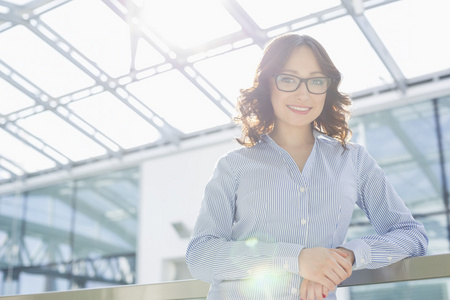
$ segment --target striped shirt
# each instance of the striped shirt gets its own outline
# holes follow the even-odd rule
[[[186,255],[186,260],[191,273],[195,278],[211,283],[207,299],[300,299],[299,291],[301,280],[299,275],[298,256],[303,248],[323,247],[330,248],[344,247],[353,251],[355,255],[354,269],[383,267],[409,256],[425,255],[428,241],[423,225],[414,220],[410,212],[386,178],[385,174],[364,148],[357,144],[349,143],[346,151],[337,140],[314,131],[315,142],[311,153],[301,173],[290,155],[267,135],[262,136],[262,141],[250,148],[242,148],[229,152],[218,161],[212,177],[206,187],[202,205]],[[377,234],[349,241],[345,240],[355,203],[365,212]],[[326,300],[335,299],[335,293],[331,292]]]

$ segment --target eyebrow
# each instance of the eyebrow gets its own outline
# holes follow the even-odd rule
[[[313,72],[312,72],[308,75],[318,75],[316,74],[322,75],[326,75],[323,72],[319,71],[315,71]],[[281,72],[287,72],[294,73],[298,75],[298,72],[294,70],[284,69],[282,69]]]

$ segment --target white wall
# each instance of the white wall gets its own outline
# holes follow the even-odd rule
[[[192,230],[198,214],[205,187],[212,174],[213,169],[218,159],[227,152],[241,146],[232,139],[236,135],[231,135],[214,145],[182,151],[165,156],[151,159],[141,164],[141,199],[139,215],[140,222],[138,237],[137,266],[137,283],[154,283],[163,281],[163,261],[167,259],[183,258],[190,239],[181,239],[170,223],[177,222],[182,222]]]

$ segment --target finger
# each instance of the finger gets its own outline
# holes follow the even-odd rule
[[[323,296],[322,289],[323,291],[323,286],[317,283],[314,283],[314,290],[315,296],[317,300],[323,300]]]
[[[336,253],[345,258],[349,255],[349,254],[341,250],[337,249],[329,249]]]
[[[346,279],[346,273],[341,269],[339,273],[341,274],[339,274],[335,271],[333,270],[329,272],[326,276],[330,281],[332,281],[334,286],[337,285],[339,285],[342,281]]]
[[[334,268],[333,269],[335,275],[336,273],[336,277],[337,275],[339,279],[339,283],[348,278],[351,274],[351,268],[350,271],[346,270],[346,269],[339,265]],[[330,272],[330,274],[333,274],[333,272]],[[335,280],[334,282],[337,284],[338,284]]]
[[[336,262],[340,265],[338,266],[342,267],[346,274],[345,275],[346,278],[350,276],[352,272],[352,265],[349,260],[346,259],[338,254],[334,251],[337,255],[335,256]],[[340,251],[338,250],[337,250],[335,251]]]
[[[307,300],[316,300],[315,290],[314,287],[314,283],[310,281],[308,284]]]
[[[323,298],[326,298],[328,296],[329,292],[329,290],[325,287],[322,286],[322,292]]]
[[[324,279],[319,282],[318,283],[324,286],[330,290],[334,290],[334,289],[337,284],[333,284],[335,283],[328,278],[326,276]]]
[[[307,289],[309,280],[305,279],[303,279],[300,286],[300,299],[305,300],[307,296]]]

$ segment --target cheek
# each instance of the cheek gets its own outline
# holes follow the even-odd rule
[[[323,95],[315,95],[318,97],[315,99],[314,100],[322,110],[325,104],[326,96],[326,94]]]
[[[274,89],[273,85],[271,85],[270,92],[270,101],[274,110],[276,107],[276,106],[280,104],[280,96],[279,92],[276,88]]]

